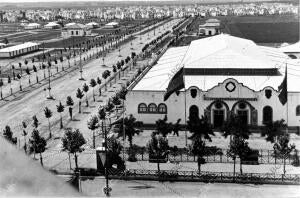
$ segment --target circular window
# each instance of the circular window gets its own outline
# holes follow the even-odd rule
[[[221,109],[223,105],[221,104],[223,103],[218,102],[215,104],[215,108],[220,109]]]
[[[236,85],[232,82],[228,82],[225,86],[225,87],[228,92],[232,92],[236,89]]]
[[[243,103],[239,103],[239,106],[238,104],[239,109],[245,109],[246,108],[246,104],[242,102]]]

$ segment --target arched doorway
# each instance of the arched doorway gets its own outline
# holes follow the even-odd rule
[[[224,101],[220,100],[217,100],[213,102],[206,108],[205,113],[205,115],[209,120],[211,124],[212,124],[214,128],[220,128],[222,127],[225,120],[227,119],[229,111],[229,107],[228,106]]]
[[[196,117],[194,116],[199,117],[199,110],[197,106],[196,105],[192,105],[191,107],[190,105],[189,112],[189,119],[192,117]]]
[[[263,124],[265,124],[273,121],[273,112],[272,107],[268,106],[265,106],[263,109]]]

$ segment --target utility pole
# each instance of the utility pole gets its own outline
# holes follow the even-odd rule
[[[108,144],[107,143],[107,134],[106,123],[104,123],[104,129],[105,141],[104,145],[105,149],[105,161],[104,165],[105,171],[105,175],[106,185],[103,190],[106,196],[108,197],[110,196],[110,192],[113,190],[109,187],[108,177],[107,162],[108,161],[107,148]],[[107,118],[104,118],[104,122],[105,120]]]
[[[80,76],[79,80],[84,80],[84,78],[82,76],[82,71],[83,73],[82,68],[82,64],[81,51],[81,42],[80,45],[80,64],[79,65],[80,69],[79,73],[80,71]]]

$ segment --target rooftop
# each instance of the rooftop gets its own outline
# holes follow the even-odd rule
[[[290,52],[300,53],[300,41],[297,41],[299,42],[293,44],[282,47],[279,48],[279,51],[287,53]]]
[[[39,43],[27,42],[22,44],[21,44],[5,48],[1,49],[0,48],[0,53],[2,53],[14,51],[27,48],[30,47],[37,46],[35,45],[40,45]]]
[[[182,67],[189,70],[202,70],[219,69],[224,70],[228,69],[239,70],[247,69],[254,70],[278,70],[277,75],[234,75],[230,74],[226,75],[197,75],[193,74],[185,75],[185,87],[188,88],[192,86],[196,86],[205,91],[211,88],[229,78],[234,78],[239,82],[252,89],[258,91],[263,89],[268,86],[272,87],[276,90],[282,81],[285,73],[286,64],[288,68],[288,91],[300,92],[300,88],[296,82],[300,81],[300,59],[291,59],[285,54],[281,52],[276,48],[260,46],[256,45],[253,41],[228,35],[223,34],[211,37],[194,41],[189,46],[169,48],[165,53],[141,80],[133,89],[134,90],[165,91],[172,76]]]

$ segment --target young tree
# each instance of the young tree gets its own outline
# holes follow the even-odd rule
[[[40,162],[43,167],[43,162],[42,153],[45,151],[47,143],[45,139],[44,138],[40,136],[39,132],[35,127],[32,132],[31,139],[29,140],[30,150],[32,152],[41,154],[40,155]]]
[[[128,139],[130,147],[132,147],[133,143],[132,143],[134,134],[135,135],[138,135],[142,130],[138,128],[141,127],[142,127],[143,123],[144,122],[136,121],[136,119],[131,113],[128,117],[122,118],[111,124],[116,126],[116,132],[121,136],[125,135]],[[123,128],[124,126],[124,130]]]
[[[69,112],[70,118],[72,121],[72,112],[74,103],[72,98],[70,97],[72,96],[68,96],[66,100],[66,105],[69,106]]]
[[[13,132],[11,130],[10,126],[6,125],[4,130],[3,131],[3,137],[11,143],[13,144],[17,144],[17,138],[15,137],[13,137]]]
[[[197,116],[190,116],[188,122],[187,121],[188,126],[188,130],[192,133],[191,137],[188,138],[192,140],[192,153],[197,156],[198,170],[200,175],[201,168],[201,164],[205,164],[205,160],[203,157],[205,154],[205,140],[211,141],[211,137],[210,136],[214,135],[214,133],[211,126],[206,118],[202,116],[201,119]]]
[[[102,76],[105,80],[105,90],[107,90],[107,84],[106,80],[110,75],[111,72],[109,70],[105,70],[102,74]]]
[[[231,114],[229,118],[225,123],[223,127],[224,134],[223,134],[225,137],[230,136],[230,139],[229,150],[227,154],[229,156],[234,160],[234,171],[235,171],[235,167],[236,157],[238,156],[240,159],[240,171],[242,175],[242,160],[246,153],[248,153],[250,149],[246,140],[249,139],[250,132],[249,127],[241,118],[240,116],[233,114]]]
[[[165,115],[164,119],[159,119],[157,120],[155,126],[156,124],[156,130],[158,134],[160,134],[164,137],[166,137],[168,134],[172,132],[173,125],[171,124],[173,123],[167,123],[167,115]]]
[[[92,87],[93,99],[94,103],[95,101],[95,97],[94,88],[97,84],[97,81],[96,83],[95,79],[91,79],[90,82],[90,86]]]
[[[3,99],[3,97],[2,88],[4,84],[2,79],[0,79],[0,98]]]
[[[79,87],[77,90],[76,96],[79,100],[79,113],[81,113],[81,100],[83,96],[84,96],[83,91],[79,90],[81,89]]]
[[[160,162],[165,161],[167,155],[169,151],[169,147],[167,138],[160,135],[157,137],[156,133],[153,132],[151,136],[151,138],[147,144],[147,148],[149,155],[149,161],[156,161],[157,163],[158,175],[160,172]]]
[[[64,71],[63,61],[63,57],[62,55],[59,59],[61,63],[62,71]]]
[[[101,96],[101,86],[100,88],[101,82],[101,80],[98,76],[97,78],[97,83],[99,86],[99,96]]]
[[[31,75],[29,68],[27,67],[25,71],[28,76],[28,82],[30,86],[31,84],[31,77],[30,79]]]
[[[97,116],[92,116],[90,120],[89,120],[87,124],[88,124],[88,128],[92,131],[93,139],[93,147],[95,150],[95,131],[98,127],[99,129],[99,125],[98,121],[99,123]]]
[[[246,158],[247,153],[249,153],[250,147],[248,146],[248,142],[241,136],[234,135],[231,141],[230,140],[229,149],[227,152],[227,156],[231,157],[234,161],[234,178],[235,176],[235,171],[236,157],[239,157],[240,159],[240,172],[242,175],[242,160],[245,156]]]
[[[24,147],[23,147],[26,154],[27,150],[27,142],[26,138],[27,134],[28,134],[26,130],[27,126],[26,122],[23,121],[22,124],[23,130],[23,134],[22,134],[24,137]]]
[[[89,105],[88,101],[87,92],[89,91],[89,87],[85,82],[83,86],[83,91],[85,92],[86,100],[86,107],[90,106]]]
[[[39,124],[39,120],[37,118],[35,114],[32,118],[33,121],[32,126],[37,129]]]
[[[8,83],[10,87],[10,93],[12,96],[13,92],[11,84],[12,82],[11,83],[11,78],[12,77],[8,76]]]
[[[22,75],[22,63],[21,62],[17,63],[19,64],[20,72],[21,77]]]
[[[277,142],[279,141],[277,141],[279,137],[284,135],[285,133],[285,128],[288,126],[284,123],[286,122],[282,119],[281,120],[273,121],[275,122],[270,122],[266,123],[264,129],[262,131],[262,136],[265,137],[266,135],[266,141],[273,143]]]
[[[21,77],[23,77],[19,74],[17,74],[17,78],[19,79],[19,83],[20,91],[22,91]]]
[[[74,130],[74,132],[71,128],[67,128],[69,129],[66,129],[64,137],[62,138],[62,142],[63,150],[65,150],[74,155],[76,169],[78,169],[78,162],[77,153],[84,151],[82,147],[86,142],[83,136],[80,132],[79,129]]]
[[[15,80],[15,67],[16,66],[12,65],[11,64],[12,70],[13,79]]]
[[[112,102],[115,106],[120,105],[121,105],[121,101],[119,97],[117,96],[119,95],[116,95],[112,97]]]
[[[40,82],[39,81],[37,73],[37,69],[35,65],[33,65],[33,71],[35,72],[36,78],[36,83]]]
[[[58,103],[60,104],[56,106],[57,108],[57,112],[60,113],[60,129],[64,128],[63,127],[63,122],[61,113],[64,112],[64,107],[61,102]]]
[[[295,145],[293,144],[289,144],[289,139],[290,141],[289,135],[290,134],[286,133],[285,134],[278,137],[278,141],[274,144],[273,149],[274,149],[274,153],[278,156],[283,159],[283,173],[285,176],[286,172],[286,159],[288,159],[289,158],[291,153],[295,150]]]
[[[52,136],[51,130],[50,119],[52,116],[52,111],[47,107],[45,107],[44,112],[45,116],[48,120],[49,132],[49,138],[53,137]]]

